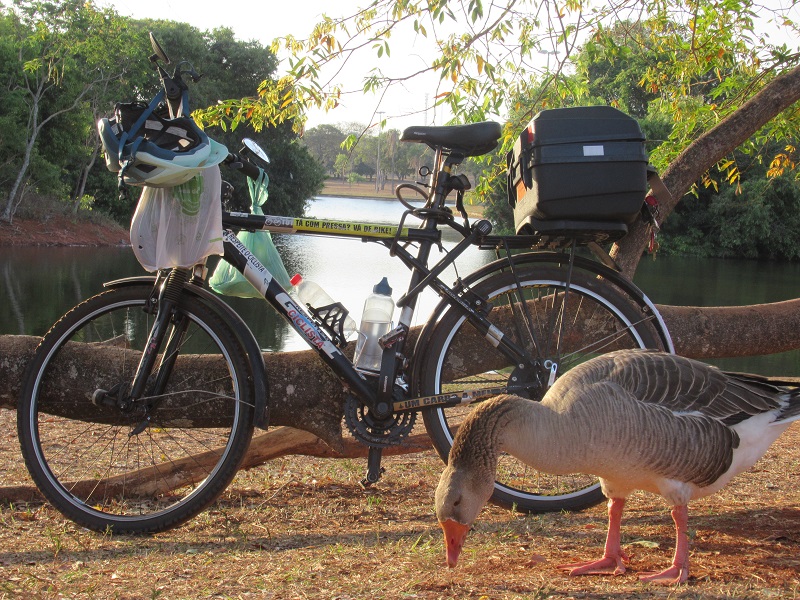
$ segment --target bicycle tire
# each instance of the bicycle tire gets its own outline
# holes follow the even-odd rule
[[[516,274],[499,267],[471,288],[473,292],[488,300],[492,308],[488,318],[494,322],[505,319],[505,326],[498,326],[503,333],[510,336],[534,357],[555,362],[559,375],[597,354],[626,347],[663,349],[662,337],[651,313],[635,304],[608,281],[593,274],[575,270],[572,274],[568,291],[565,296],[567,271],[564,266],[529,264],[517,268]],[[419,363],[417,380],[421,396],[482,387],[502,387],[508,384],[513,368],[487,337],[479,335],[460,310],[447,309],[441,315],[427,339]],[[576,511],[598,504],[604,500],[597,477],[582,474],[552,475],[536,471],[506,453],[499,461],[492,503],[522,512],[533,513],[567,510]],[[455,427],[472,411],[472,404],[448,408],[433,407],[422,411],[426,429],[439,456],[446,462],[453,440]],[[525,290],[526,303],[539,345],[534,347],[522,322],[512,317],[510,307],[521,308],[521,303],[514,300],[516,276]],[[479,361],[463,362],[465,355],[480,357]],[[559,337],[559,327],[569,324]],[[532,401],[541,399],[542,391]]]
[[[144,424],[141,405],[125,409],[114,406],[92,404],[92,391],[129,385],[156,315],[144,310],[153,286],[135,285],[105,291],[76,306],[59,320],[42,339],[27,370],[18,406],[18,433],[26,465],[39,490],[66,518],[95,531],[134,534],[164,531],[184,523],[216,500],[233,478],[248,448],[253,430],[252,380],[246,354],[230,326],[211,308],[186,294],[181,294],[175,313],[188,318],[188,327],[163,395]],[[175,487],[177,475],[190,474]],[[150,380],[157,376],[159,361]]]

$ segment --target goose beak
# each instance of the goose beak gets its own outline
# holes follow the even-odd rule
[[[456,565],[465,540],[470,527],[457,522],[451,519],[439,522],[444,532],[446,551],[447,564],[449,568],[454,568]]]

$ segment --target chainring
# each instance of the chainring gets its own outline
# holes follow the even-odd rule
[[[368,446],[378,448],[384,448],[398,445],[410,434],[416,420],[416,412],[395,413],[386,418],[380,419],[371,414],[368,407],[360,404],[353,395],[348,395],[344,405],[344,414],[345,422],[351,434],[357,439]]]

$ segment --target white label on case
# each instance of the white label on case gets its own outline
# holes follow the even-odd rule
[[[592,146],[583,146],[583,150],[584,156],[604,156],[604,146],[600,145],[594,145]]]

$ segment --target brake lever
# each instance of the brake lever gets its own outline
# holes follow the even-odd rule
[[[192,66],[191,70],[183,72],[183,74],[188,74],[190,77],[193,83],[196,83],[202,78],[203,74],[197,73]]]

